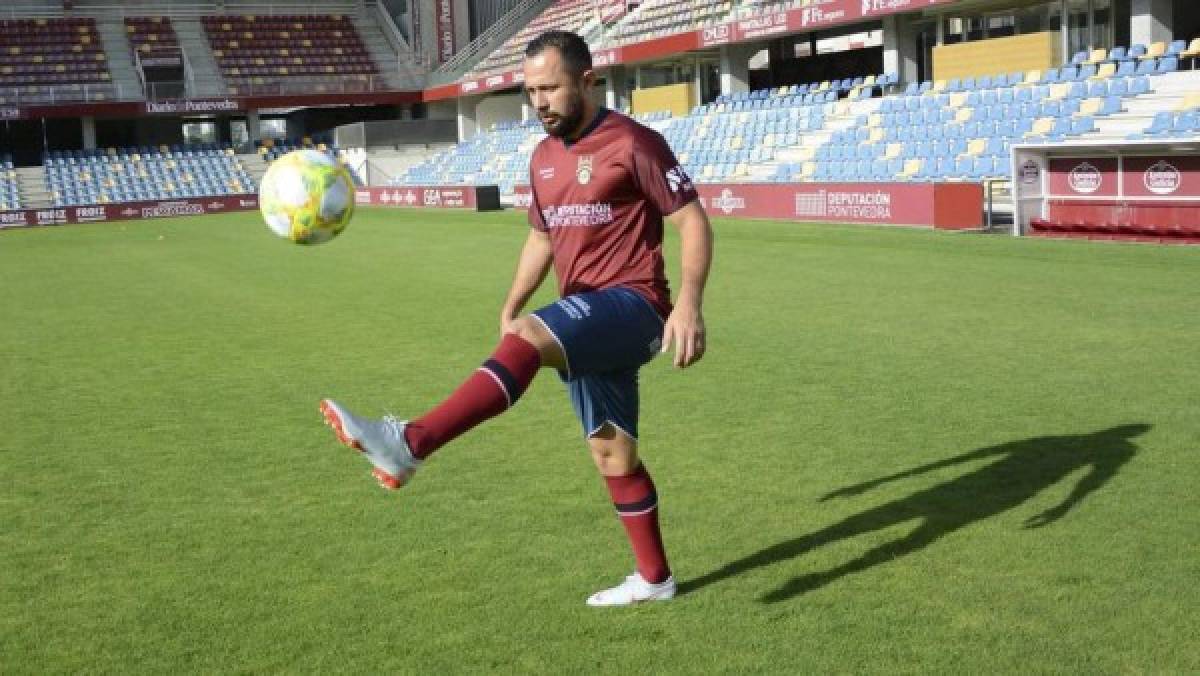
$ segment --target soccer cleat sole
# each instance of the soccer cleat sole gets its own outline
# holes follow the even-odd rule
[[[346,433],[341,419],[333,408],[323,399],[320,403],[320,409],[326,424],[332,428],[340,443],[365,455],[365,450],[358,441]],[[373,467],[372,475],[380,486],[388,490],[397,490],[405,484],[405,476],[397,477],[377,467]]]

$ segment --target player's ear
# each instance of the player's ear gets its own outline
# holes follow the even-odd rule
[[[591,69],[586,69],[581,75],[581,80],[585,88],[589,88],[595,85],[596,77],[595,71]]]

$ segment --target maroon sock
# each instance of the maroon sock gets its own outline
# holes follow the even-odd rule
[[[405,432],[406,440],[416,458],[425,458],[443,445],[480,423],[503,412],[517,401],[534,377],[540,365],[540,356],[535,346],[515,334],[505,334],[491,357],[443,402],[423,416],[410,422]]]
[[[646,581],[657,584],[666,580],[671,574],[667,562],[658,521],[657,496],[654,484],[644,465],[640,465],[631,475],[604,478],[621,521],[632,545],[638,571]]]

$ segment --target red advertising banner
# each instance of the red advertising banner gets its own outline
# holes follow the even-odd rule
[[[453,0],[436,0],[436,26],[437,54],[440,64],[448,61],[456,53]]]
[[[980,184],[960,183],[949,184],[911,183],[807,183],[803,184],[701,184],[696,186],[702,203],[711,216],[774,219],[813,222],[930,226],[945,229],[978,228],[982,226],[983,192]],[[527,208],[530,202],[529,186],[516,186],[513,208]]]
[[[198,215],[258,209],[258,200],[255,194],[240,195],[143,202],[49,208],[0,212],[0,228],[84,223]]]
[[[1047,172],[1048,188],[1049,194],[1053,196],[1104,197],[1114,197],[1118,195],[1119,183],[1117,157],[1093,157],[1091,158],[1055,158],[1049,160]]]
[[[1200,156],[1129,156],[1123,158],[1122,187],[1122,195],[1129,198],[1156,198],[1200,200]]]
[[[374,206],[403,207],[426,207],[475,209],[477,205],[476,186],[406,186],[404,187],[361,187],[356,189],[356,204]]]

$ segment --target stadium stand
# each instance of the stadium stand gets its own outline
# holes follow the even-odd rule
[[[526,44],[541,33],[550,30],[569,30],[584,36],[593,35],[600,25],[602,16],[590,0],[557,0],[535,19],[508,39],[503,44],[480,61],[467,75],[467,79],[518,69]]]
[[[359,92],[382,88],[379,67],[371,56],[352,21],[344,15],[221,15],[203,17],[202,22],[216,60],[230,94]]]
[[[1072,65],[1036,72],[910,83],[902,91],[889,94],[898,79],[892,74],[787,86],[723,96],[678,118],[656,113],[642,118],[665,135],[686,169],[699,182],[809,182],[980,181],[1008,177],[1011,145],[1073,139],[1200,135],[1200,95],[1156,97],[1154,90],[1178,70],[1178,57],[1187,47],[1180,41],[1151,48],[1137,46],[1076,54]],[[415,166],[391,182],[395,185],[498,184],[503,194],[527,180],[528,154],[543,134],[536,121],[502,123]],[[1173,97],[1179,100],[1177,111],[1159,113],[1136,133],[1121,131]]]
[[[131,48],[136,52],[141,59],[153,58],[162,55],[177,55],[180,48],[177,35],[169,17],[156,16],[152,17],[126,17],[124,21]]]
[[[0,104],[36,104],[85,100],[100,101],[116,97],[106,57],[98,36],[94,18],[38,18],[0,20]]]
[[[241,194],[253,192],[255,188],[251,178],[234,155],[232,148],[209,144],[184,146],[130,147],[90,151],[52,151],[45,161],[46,183],[56,207],[134,201]]]
[[[0,211],[22,209],[20,194],[17,182],[17,177],[12,160],[11,155],[5,154],[0,154]]]
[[[712,26],[728,17],[734,4],[729,0],[700,0],[688,3],[681,3],[674,0],[648,0],[619,20],[607,33],[607,46],[619,46]]]

